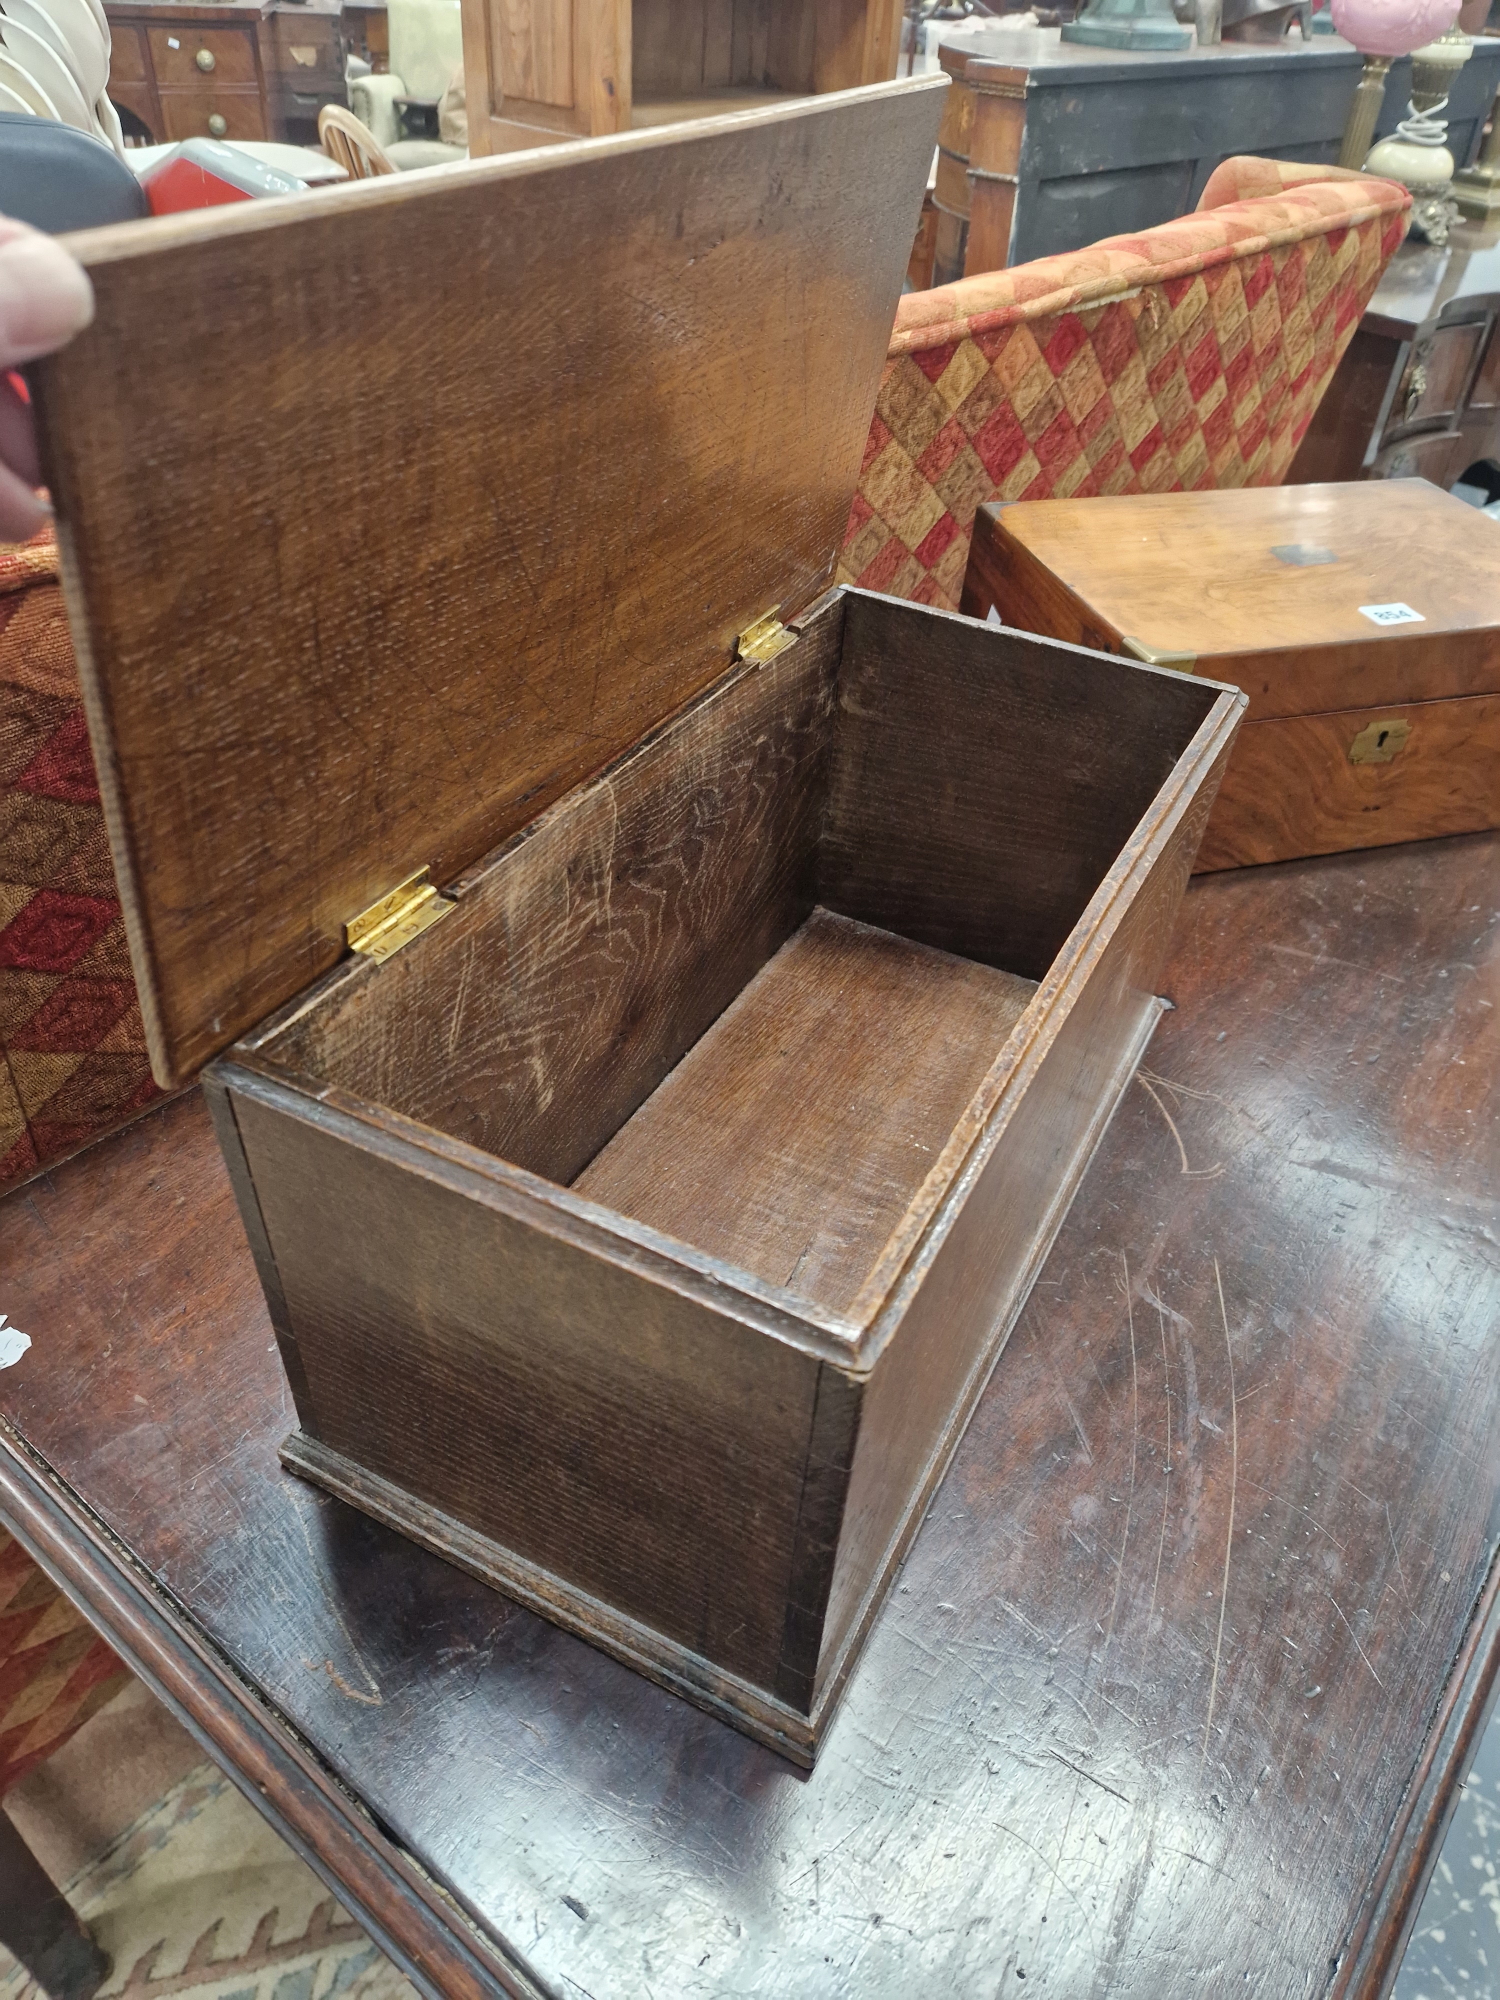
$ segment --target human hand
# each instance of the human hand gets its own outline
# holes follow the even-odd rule
[[[93,319],[93,291],[84,269],[53,239],[21,222],[0,217],[0,542],[23,540],[36,532],[46,518],[46,509],[32,490],[40,479],[30,407],[7,371],[62,346]]]

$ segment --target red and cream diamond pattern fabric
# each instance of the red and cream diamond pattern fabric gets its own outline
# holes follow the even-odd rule
[[[60,586],[54,542],[46,534],[23,547],[0,547],[0,1192],[121,1123],[160,1095],[151,1078]]]
[[[1077,252],[902,299],[839,566],[839,580],[953,610],[959,605],[975,511],[985,501],[1279,484],[1406,224],[1409,196],[1393,184],[1334,170],[1236,158],[1216,169],[1196,214],[1137,236],[1114,238]]]
[[[94,1713],[127,1683],[128,1673],[116,1656],[13,1539],[0,1530],[0,1796],[61,1745]]]

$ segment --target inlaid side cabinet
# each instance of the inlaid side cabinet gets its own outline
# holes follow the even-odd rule
[[[317,116],[323,104],[345,102],[339,0],[128,0],[108,0],[106,11],[112,38],[109,95],[121,114],[128,138],[159,144],[196,138],[317,143]]]
[[[471,152],[477,155],[532,147],[547,137],[594,136],[888,80],[895,77],[902,15],[900,0],[463,0],[463,35]]]
[[[1443,248],[1410,241],[1400,246],[1356,331],[1292,465],[1287,484],[1417,476],[1447,490],[1478,462],[1500,469],[1500,234],[1493,219],[1483,227],[1464,222]]]

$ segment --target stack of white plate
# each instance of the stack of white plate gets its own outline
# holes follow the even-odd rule
[[[51,118],[99,138],[125,157],[119,118],[107,95],[111,38],[102,0],[0,0],[0,109]]]

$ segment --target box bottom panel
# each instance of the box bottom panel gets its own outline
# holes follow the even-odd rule
[[[496,1588],[544,1618],[598,1646],[638,1672],[803,1767],[811,1769],[830,1706],[825,1701],[811,1718],[523,1557],[299,1430],[284,1440],[279,1453],[285,1467]]]
[[[830,1310],[847,1310],[940,1154],[958,1120],[1036,990],[1035,982],[919,944],[818,907],[573,1183],[577,1192]]]

